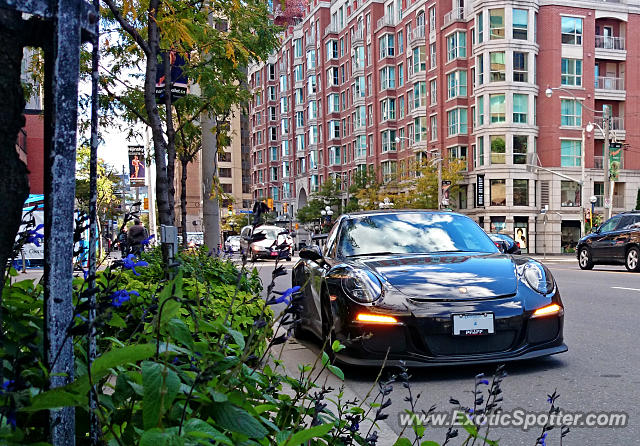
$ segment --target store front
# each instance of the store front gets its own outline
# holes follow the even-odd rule
[[[575,252],[575,248],[580,237],[580,220],[563,220],[561,223],[561,247],[563,253],[571,253]]]
[[[514,231],[513,238],[519,245],[522,253],[529,253],[529,244],[528,217],[514,217]]]

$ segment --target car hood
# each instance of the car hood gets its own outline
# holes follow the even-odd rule
[[[266,249],[267,248],[274,247],[277,245],[286,241],[290,244],[292,244],[292,240],[290,238],[286,238],[282,236],[278,236],[278,243],[277,243],[272,239],[265,239],[251,243],[254,245],[258,247]]]
[[[477,254],[465,253],[465,255],[455,254],[408,256],[389,258],[359,258],[360,262],[377,274],[398,291],[412,298],[420,300],[440,299],[457,300],[503,297],[516,294],[518,279],[514,260],[510,255],[496,254]]]

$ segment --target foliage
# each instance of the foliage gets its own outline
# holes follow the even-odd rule
[[[225,217],[225,221],[221,228],[223,231],[228,232],[232,231],[236,233],[239,233],[243,227],[249,225],[249,219],[248,214],[233,214]]]
[[[334,212],[336,217],[342,213],[342,198],[341,200],[342,191],[341,180],[330,177],[320,186],[318,191],[310,196],[308,204],[298,209],[297,218],[301,223],[306,223],[317,222],[322,217],[321,212],[326,206],[330,206]]]
[[[97,207],[98,217],[100,221],[112,219],[118,215],[117,207],[120,203],[120,199],[116,195],[117,190],[120,182],[121,181],[115,170],[101,159],[98,159],[97,170],[97,178],[96,182],[97,186]],[[82,146],[77,149],[76,156],[76,199],[81,210],[85,212],[89,211],[90,190],[89,186],[90,180],[90,147]]]
[[[308,3],[307,0],[282,0],[274,2],[273,8],[274,22],[276,25],[287,26],[293,26],[299,23],[305,14]]]

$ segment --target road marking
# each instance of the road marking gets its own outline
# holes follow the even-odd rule
[[[639,291],[640,293],[640,289],[636,288],[618,287],[615,286],[610,288],[615,289],[626,290],[635,291]]]
[[[552,270],[569,271],[579,272],[582,271],[586,274],[587,273],[607,273],[622,274],[629,275],[630,273],[626,271],[603,270],[594,270],[584,271],[577,268],[561,268],[553,266]]]

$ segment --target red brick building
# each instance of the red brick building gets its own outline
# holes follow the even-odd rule
[[[445,163],[452,157],[466,160],[467,172],[459,193],[453,199],[453,208],[470,215],[486,229],[517,235],[528,252],[559,252],[570,249],[579,236],[583,207],[590,208],[589,197],[596,196],[595,211],[604,213],[603,129],[602,109],[610,114],[611,140],[624,143],[619,178],[613,190],[613,213],[634,208],[640,180],[640,136],[634,129],[640,125],[639,102],[632,99],[640,93],[640,43],[627,39],[627,33],[640,19],[640,7],[626,3],[580,2],[571,7],[533,1],[505,2],[476,1],[471,3],[403,0],[318,2],[312,1],[302,22],[284,32],[281,48],[263,65],[250,68],[250,86],[256,93],[251,107],[252,189],[254,199],[273,198],[279,212],[286,201],[295,213],[329,176],[341,178],[346,189],[358,169],[378,172],[383,179],[399,172],[409,175],[412,161],[441,153]],[[582,133],[590,122],[597,124],[594,131],[585,134],[583,148]],[[584,186],[579,185],[584,161]]]

